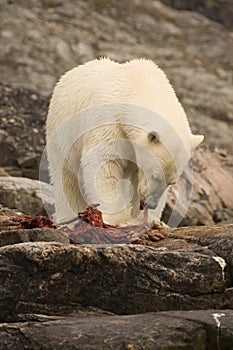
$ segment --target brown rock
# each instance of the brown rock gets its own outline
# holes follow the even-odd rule
[[[173,237],[165,239],[160,247],[156,248],[136,245],[98,245],[94,246],[82,245],[77,246],[51,242],[32,242],[10,245],[0,249],[1,273],[0,296],[1,294],[0,314],[2,320],[17,320],[17,314],[26,313],[44,313],[64,316],[64,312],[71,313],[79,306],[92,306],[122,314],[131,314],[150,311],[222,308],[233,308],[233,298],[232,277],[233,273],[232,226],[228,225],[210,228],[183,228],[174,230]],[[198,238],[192,242],[190,236]]]

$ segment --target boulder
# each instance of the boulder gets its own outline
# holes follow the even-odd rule
[[[31,215],[42,215],[47,214],[46,210],[51,213],[53,212],[53,199],[51,187],[49,184],[35,180],[19,177],[6,177],[0,177],[0,202],[2,205],[11,209],[16,209],[26,214]]]

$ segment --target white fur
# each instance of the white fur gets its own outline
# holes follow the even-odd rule
[[[92,203],[100,203],[100,208],[103,212],[105,222],[120,225],[138,221],[140,217],[139,203],[141,198],[152,207],[158,207],[149,210],[149,220],[159,220],[166,200],[167,187],[172,183],[176,182],[190,156],[191,151],[197,147],[202,140],[204,136],[192,135],[185,113],[164,73],[152,61],[144,59],[136,59],[122,64],[106,59],[92,61],[77,67],[66,73],[60,80],[55,88],[51,99],[47,120],[47,148],[51,180],[54,190],[56,217],[57,222],[73,218],[78,212],[85,210],[86,206]],[[148,135],[153,131],[158,135],[159,141],[152,141]]]

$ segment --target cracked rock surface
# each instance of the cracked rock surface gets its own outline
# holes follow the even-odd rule
[[[209,227],[184,227],[173,230],[172,236],[150,247],[139,245],[73,245],[68,243],[66,236],[54,229],[37,229],[19,230],[18,236],[12,226],[4,227],[0,236],[2,248],[0,248],[0,313],[1,317],[0,334],[1,340],[0,349],[15,349],[26,347],[33,349],[51,349],[63,346],[87,349],[121,349],[123,343],[125,349],[140,349],[140,345],[146,349],[168,349],[174,343],[179,350],[186,346],[190,349],[218,349],[218,342],[222,349],[230,349],[233,339],[233,248],[232,242],[233,232],[233,224]],[[219,321],[221,330],[218,335],[219,327]]]

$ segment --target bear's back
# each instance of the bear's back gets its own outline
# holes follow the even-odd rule
[[[122,64],[112,61],[107,58],[98,59],[94,60],[74,68],[63,75],[55,87],[50,104],[47,122],[47,135],[49,136],[51,130],[58,127],[63,122],[84,109],[111,103],[132,104],[141,106],[154,111],[165,118],[178,129],[181,124],[182,132],[185,128],[189,132],[189,128],[184,111],[178,100],[174,91],[168,80],[162,70],[155,65],[151,60],[145,59],[135,59]]]

